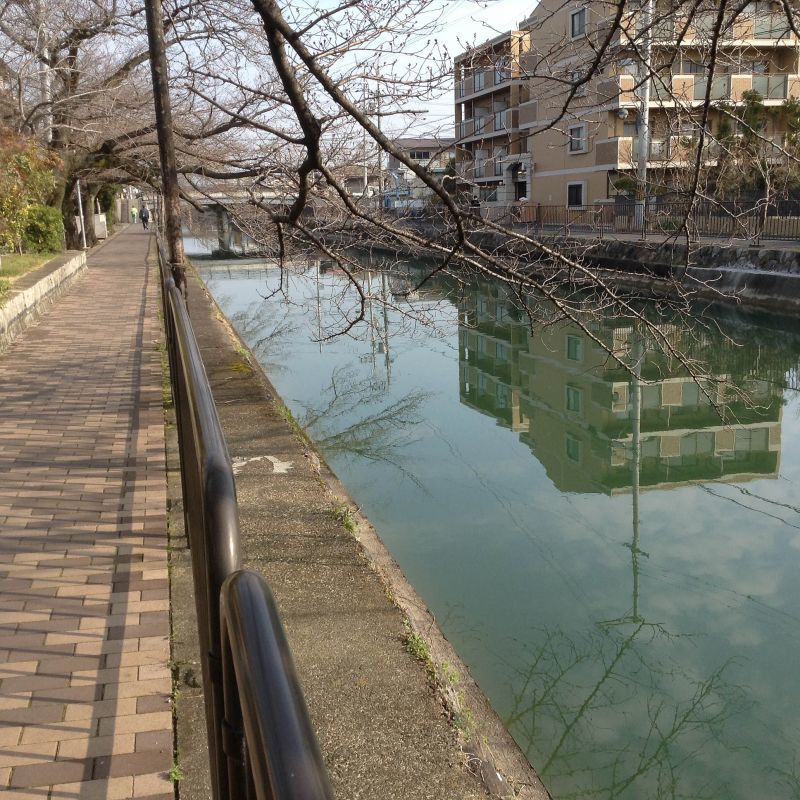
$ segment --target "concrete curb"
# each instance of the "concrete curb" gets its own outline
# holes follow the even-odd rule
[[[4,350],[19,334],[37,320],[86,268],[87,262],[86,252],[70,251],[53,259],[27,275],[11,286],[10,297],[0,308],[0,351]]]

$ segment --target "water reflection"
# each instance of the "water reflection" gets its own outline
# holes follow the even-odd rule
[[[643,608],[640,562],[650,556],[641,546],[640,493],[708,482],[743,482],[779,476],[784,377],[797,363],[797,348],[764,349],[721,336],[714,343],[671,325],[661,329],[684,353],[701,348],[712,355],[704,382],[698,383],[679,360],[668,357],[636,321],[606,319],[589,322],[590,335],[572,322],[533,332],[518,303],[497,287],[481,286],[464,296],[460,304],[459,371],[461,402],[515,432],[544,467],[551,482],[564,493],[630,495],[630,603],[614,618],[593,620],[595,626],[579,633],[549,626],[532,631],[522,646],[525,658],[510,665],[512,702],[504,721],[557,797],[728,798],[739,794],[726,771],[707,773],[697,767],[711,749],[736,747],[735,729],[751,702],[744,687],[736,684],[734,660],[723,660],[703,676],[682,667],[679,647],[670,644],[696,635],[691,629],[678,630],[650,617]],[[796,771],[780,773],[785,785],[796,787]],[[737,487],[747,497],[759,496]]]
[[[713,357],[706,379],[699,386],[677,359],[667,357],[657,344],[628,321],[602,320],[590,324],[594,342],[574,322],[532,334],[515,301],[486,287],[475,290],[463,300],[459,332],[460,394],[462,402],[517,432],[558,488],[567,492],[600,492],[611,495],[630,491],[635,482],[643,489],[666,489],[686,483],[721,479],[738,482],[779,473],[783,377],[798,358],[795,350],[752,353],[753,347],[720,337],[718,343],[704,345]],[[684,352],[701,349],[690,331]],[[637,367],[639,380],[634,380],[624,365]],[[636,470],[630,468],[635,452],[640,460]],[[619,358],[619,364],[608,358],[609,349]],[[668,333],[679,339],[680,330]]]
[[[587,319],[588,332],[571,323],[530,330],[525,305],[498,286],[435,279],[419,289],[418,275],[366,268],[359,276],[370,302],[364,323],[346,338],[326,339],[323,333],[350,312],[345,279],[319,265],[301,275],[286,276],[278,296],[276,271],[208,275],[215,296],[269,370],[281,394],[307,427],[427,603],[556,798],[797,798],[800,734],[793,709],[799,697],[795,671],[800,655],[800,544],[796,487],[800,474],[798,405],[786,388],[795,385],[800,338],[792,325],[714,312],[718,332],[655,316],[661,335],[707,367],[701,384],[630,320]]]

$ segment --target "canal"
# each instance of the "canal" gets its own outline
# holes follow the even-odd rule
[[[630,320],[593,317],[591,334],[620,355],[617,363],[573,323],[531,331],[524,313],[499,285],[434,281],[407,299],[414,276],[375,269],[358,277],[378,300],[367,309],[366,321],[345,335],[326,337],[341,329],[356,300],[344,276],[317,263],[282,274],[272,266],[196,261],[209,289],[386,544],[555,798],[797,798],[800,794],[800,727],[797,670],[800,663],[800,400],[794,388],[800,349],[800,329],[784,320],[749,317],[732,311],[705,312],[718,326],[692,329],[661,319],[658,328],[708,367],[700,385]]]

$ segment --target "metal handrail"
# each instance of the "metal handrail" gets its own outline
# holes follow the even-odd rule
[[[230,576],[223,586],[221,600],[223,671],[226,716],[232,740],[227,748],[229,769],[228,780],[232,797],[291,800],[333,797],[324,769],[319,768],[322,760],[299,687],[275,601],[266,583],[260,575],[251,571],[239,571]],[[266,759],[253,758],[251,753],[266,753]],[[266,795],[253,787],[269,787]]]
[[[213,800],[238,800],[243,797],[265,800],[328,800],[332,797],[327,775],[307,714],[278,613],[264,582],[256,573],[240,572],[240,540],[235,483],[227,448],[184,298],[175,284],[163,246],[159,243],[159,260],[166,335],[178,435],[186,531],[191,551],[200,647]],[[243,735],[238,734],[243,708],[245,723]],[[273,708],[268,701],[277,696],[284,700]],[[302,795],[293,791],[293,785],[307,787]],[[222,592],[227,578],[236,575],[229,588]],[[249,787],[247,795],[241,792],[242,784]],[[260,582],[261,590],[252,588]]]

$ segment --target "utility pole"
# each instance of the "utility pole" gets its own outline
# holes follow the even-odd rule
[[[367,197],[368,173],[368,163],[369,161],[367,153],[367,132],[366,127],[363,127],[363,174],[364,186],[362,196],[362,202],[365,202]],[[365,77],[363,84],[363,103],[364,115],[368,117],[368,84]]]
[[[637,139],[638,147],[637,184],[635,214],[635,225],[640,228],[642,237],[646,238],[647,174],[650,143],[649,107],[650,99],[651,73],[652,27],[656,0],[645,0],[642,6],[641,14],[637,28],[643,32],[640,46],[641,58],[639,66],[639,96],[640,104],[637,117]]]
[[[383,181],[382,158],[382,148],[379,142],[377,145],[378,162],[377,166],[378,170],[378,213],[383,213]],[[378,132],[381,133],[381,89],[379,81],[376,92],[376,103],[377,125]]]
[[[146,13],[157,132],[158,136],[164,204],[165,230],[173,276],[177,288],[186,296],[187,289],[185,275],[184,254],[181,233],[180,201],[174,143],[172,135],[173,130],[163,25],[163,13],[161,0],[145,0]]]
[[[85,228],[86,226],[86,221],[84,216],[83,205],[82,201],[80,180],[78,179],[76,182],[77,199],[79,214],[81,229],[82,250],[86,250],[87,248]]]

